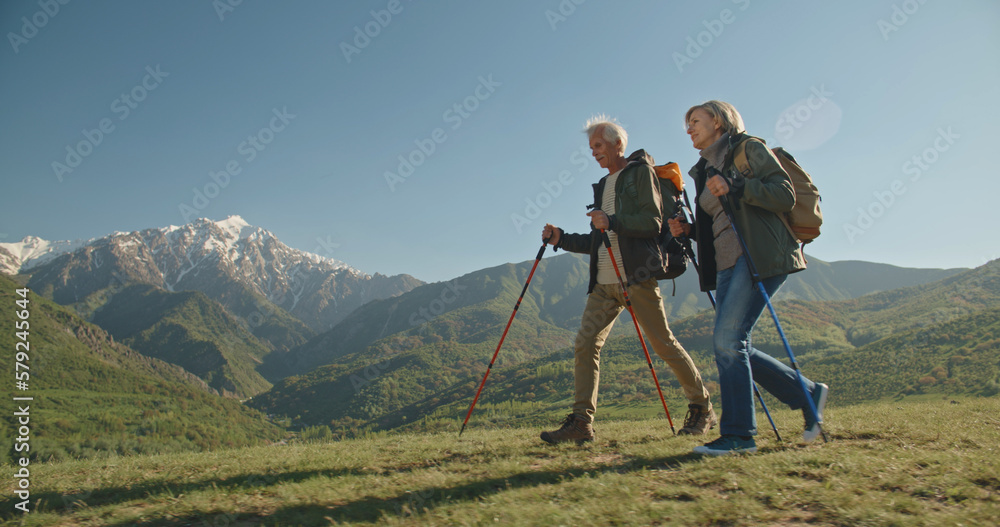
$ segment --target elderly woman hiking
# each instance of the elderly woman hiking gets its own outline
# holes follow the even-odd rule
[[[716,310],[713,343],[721,391],[722,412],[720,426],[721,437],[693,450],[697,453],[715,455],[757,451],[753,436],[757,433],[753,394],[754,381],[793,409],[802,408],[806,419],[803,439],[810,442],[820,434],[820,425],[808,409],[809,405],[795,370],[751,346],[751,333],[765,306],[765,298],[756,288],[745,259],[749,256],[756,265],[758,275],[769,296],[775,293],[790,273],[805,269],[805,260],[796,240],[784,225],[778,214],[792,210],[795,200],[791,181],[773,154],[762,142],[747,135],[740,115],[732,105],[719,101],[710,101],[687,110],[685,122],[694,147],[700,151],[701,159],[689,172],[696,185],[695,224],[691,225],[675,218],[668,222],[675,237],[692,235],[697,243],[701,266],[700,283],[702,291],[716,290]],[[821,419],[828,392],[828,386],[802,378]],[[742,174],[733,167],[735,147],[744,141],[751,174]],[[723,196],[732,206],[732,216],[750,254],[745,255],[723,205]]]

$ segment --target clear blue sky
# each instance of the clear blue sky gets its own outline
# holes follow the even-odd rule
[[[0,26],[5,36],[0,55],[0,155],[0,238],[9,243],[30,234],[55,241],[185,223],[187,218],[237,215],[274,233],[290,246],[336,258],[368,273],[408,273],[427,281],[447,280],[473,270],[534,257],[546,220],[575,233],[588,229],[584,206],[593,199],[590,184],[604,174],[586,152],[582,125],[595,112],[616,116],[630,132],[629,149],[644,147],[660,162],[677,161],[685,170],[698,160],[681,122],[688,107],[712,98],[732,102],[741,112],[751,133],[786,146],[815,177],[823,194],[824,234],[808,249],[826,261],[858,259],[918,267],[976,266],[1000,255],[995,227],[998,184],[995,155],[1000,117],[1000,3],[990,0],[952,2],[907,0],[799,1],[725,0],[698,2],[571,0],[480,2],[411,0],[250,2],[221,11],[232,0],[57,2],[0,2]],[[400,155],[418,162],[407,178],[399,174]],[[195,189],[211,196],[196,200]]]

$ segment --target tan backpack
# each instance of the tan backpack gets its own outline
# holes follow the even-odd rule
[[[820,208],[821,196],[811,177],[796,161],[793,156],[780,147],[770,149],[778,160],[781,166],[789,176],[794,189],[796,200],[794,207],[790,212],[779,215],[791,234],[803,245],[810,242],[819,236],[823,218]],[[751,140],[756,140],[764,144],[763,140],[755,137],[751,137],[736,145],[733,159],[736,167],[744,177],[752,177],[752,169],[748,161],[746,153],[746,143]]]

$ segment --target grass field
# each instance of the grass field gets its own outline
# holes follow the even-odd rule
[[[778,444],[762,415],[757,455],[705,458],[689,453],[706,438],[672,437],[664,418],[641,421],[597,421],[597,440],[589,446],[547,445],[538,440],[539,428],[471,428],[460,438],[454,433],[379,435],[366,439],[216,451],[208,453],[125,457],[31,465],[31,514],[15,511],[13,465],[4,465],[3,525],[124,525],[199,526],[374,524],[403,525],[886,525],[1000,525],[1000,398],[934,398],[827,409],[826,418],[830,443],[799,444],[801,413],[772,410],[785,442]]]

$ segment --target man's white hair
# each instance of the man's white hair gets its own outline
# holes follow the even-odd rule
[[[588,119],[586,123],[584,131],[588,137],[588,142],[596,134],[598,130],[603,130],[602,138],[613,144],[619,139],[621,139],[621,145],[619,149],[619,153],[624,154],[628,141],[628,135],[624,128],[615,119],[603,114],[599,114]]]

